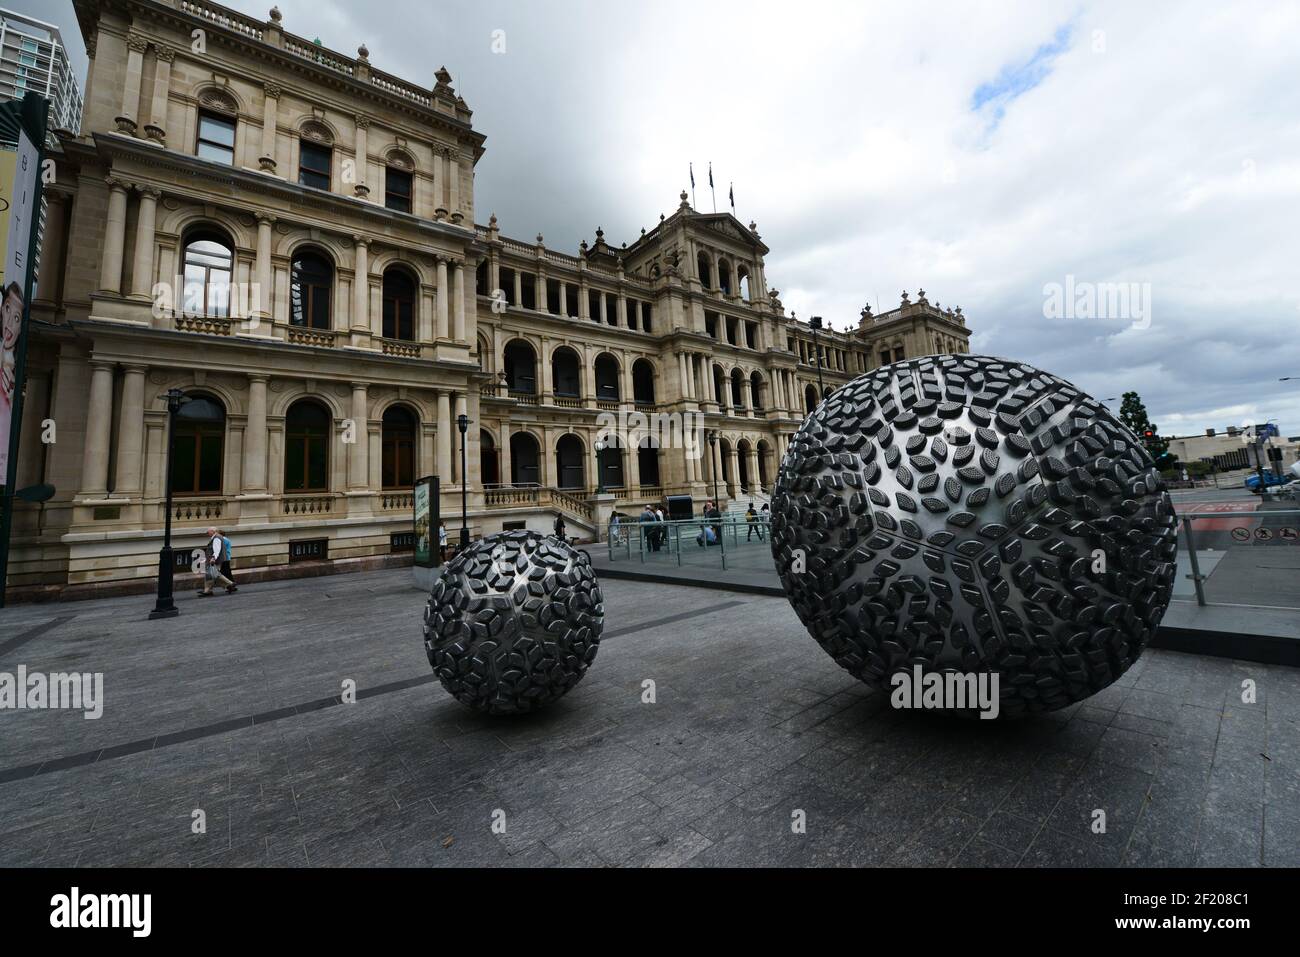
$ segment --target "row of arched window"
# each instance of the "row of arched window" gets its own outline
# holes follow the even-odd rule
[[[538,395],[537,354],[532,345],[524,339],[512,339],[504,348],[503,357],[506,386],[510,392],[525,395]],[[582,362],[576,350],[567,346],[559,346],[552,353],[551,362],[553,395],[558,398],[582,398]],[[609,353],[601,353],[594,361],[595,399],[615,401],[621,399],[620,370],[617,359]],[[653,365],[647,359],[639,358],[632,365],[633,401],[639,404],[655,404],[655,374]]]
[[[171,478],[174,495],[222,494],[223,488],[226,430],[226,410],[220,400],[210,395],[195,392],[177,413],[173,436]],[[332,426],[332,414],[322,403],[304,398],[292,404],[285,415],[283,451],[283,488],[286,493],[329,492]],[[382,420],[382,451],[381,480],[383,489],[410,489],[416,477],[416,439],[417,417],[413,411],[398,404],[385,410]]]
[[[230,318],[234,246],[227,234],[211,227],[201,227],[187,232],[183,241],[183,315]],[[313,246],[303,246],[296,249],[291,260],[289,283],[289,323],[293,326],[322,330],[333,329],[335,270],[334,262],[324,250]],[[409,270],[401,264],[392,264],[382,275],[382,334],[385,338],[414,341],[416,334],[416,303],[418,283]]]

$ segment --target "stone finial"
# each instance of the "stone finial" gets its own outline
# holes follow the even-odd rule
[[[601,244],[604,240],[604,236],[603,229],[598,226],[595,232],[596,244]]]
[[[588,245],[585,239],[580,242],[579,253],[580,258],[584,259],[587,258],[588,252]]]
[[[498,221],[495,213],[490,215],[489,222],[489,228],[497,228]]]
[[[860,312],[860,316],[864,321],[873,319],[871,307],[869,303],[867,303]]]
[[[640,231],[642,237],[646,236],[646,230],[643,226]]]
[[[908,294],[906,290],[903,290],[901,297],[901,306],[906,306],[912,304]]]
[[[687,191],[683,189],[680,194],[680,208],[685,209],[689,208]]]
[[[544,239],[543,234],[539,232],[536,236],[536,243],[539,247],[544,245]]]
[[[273,6],[270,11],[269,15],[272,22],[276,24],[280,24],[282,20],[282,14],[278,7]]]
[[[957,306],[955,310],[955,317],[959,323],[964,324],[965,321],[963,316],[961,307]]]
[[[363,42],[357,49],[358,58],[363,61],[368,61],[369,52],[367,47]]]
[[[923,288],[918,290],[918,294],[917,305],[928,305],[928,301],[924,290]]]
[[[444,66],[439,68],[435,75],[437,83],[435,89],[445,91],[450,90],[450,85],[452,77],[449,71]]]

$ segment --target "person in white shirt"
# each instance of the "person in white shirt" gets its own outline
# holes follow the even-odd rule
[[[205,567],[204,580],[204,589],[200,593],[200,597],[210,597],[213,593],[212,589],[215,584],[220,583],[226,588],[229,594],[237,590],[233,581],[222,574],[221,566],[225,553],[225,541],[214,526],[207,530],[209,539],[204,552]]]

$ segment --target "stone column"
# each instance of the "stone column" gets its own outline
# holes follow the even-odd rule
[[[757,491],[762,490],[758,465],[758,456],[756,444],[751,444],[748,456],[748,465],[749,489],[751,497]]]
[[[738,445],[734,443],[730,447],[729,457],[730,459],[730,473],[731,479],[728,484],[729,494],[733,499],[739,497],[740,486]]]
[[[499,482],[503,485],[512,485],[512,465],[509,428],[508,422],[503,421],[500,430],[499,455]]]
[[[258,160],[261,171],[275,175],[276,170],[276,151],[278,100],[282,91],[278,84],[268,82],[264,84],[264,105],[261,155]]]
[[[120,296],[124,251],[128,183],[115,177],[109,177],[106,181],[110,191],[101,262],[100,290]]]
[[[464,292],[464,264],[460,261],[454,261],[452,268],[453,277],[452,284],[455,303],[454,314],[454,337],[456,341],[466,342],[466,306]]]
[[[567,316],[567,285],[562,279],[557,281],[558,307],[558,315],[563,316]]]
[[[67,199],[66,194],[47,188],[42,194],[48,205],[42,242],[42,263],[33,300],[54,302],[59,294],[59,282],[67,263],[67,253],[71,250],[65,250],[65,214]]]
[[[595,356],[591,349],[584,349],[580,354],[583,364],[582,372],[583,378],[583,394],[584,406],[588,408],[595,408],[596,394],[596,381],[594,369],[594,360]]]
[[[368,489],[369,476],[368,471],[368,431],[367,384],[363,382],[352,382],[352,398],[350,414],[354,431],[353,435],[354,441],[349,445],[348,460],[348,492],[362,492]]]
[[[156,215],[156,206],[161,191],[149,186],[138,186],[140,197],[132,271],[131,298],[152,300]]]
[[[132,497],[141,494],[142,462],[144,443],[144,393],[146,366],[126,366],[123,382],[114,492],[114,497]],[[111,368],[108,378],[111,384]]]
[[[367,133],[370,122],[368,117],[357,115],[355,119],[355,182],[354,191],[357,198],[366,199],[369,193],[369,188],[367,184],[368,150]]]
[[[627,313],[627,298],[621,290],[618,294],[616,306],[616,325],[620,328],[628,328]]]
[[[449,211],[453,216],[460,212],[460,156],[455,150],[449,150],[447,154],[447,161],[449,189]]]
[[[92,371],[88,403],[83,461],[81,496],[89,498],[105,497],[107,493],[109,450],[113,408],[113,363],[100,360],[91,360]]]
[[[626,450],[626,461],[624,469],[624,481],[629,494],[638,493],[640,488],[639,457],[638,446],[629,438]]]
[[[551,341],[548,337],[543,337],[541,354],[538,359],[541,375],[541,389],[540,402],[545,405],[551,405],[554,400],[553,361],[554,350]]]
[[[449,320],[449,300],[450,291],[448,277],[447,260],[438,256],[436,268],[437,284],[436,314],[437,322],[436,336],[440,339],[450,339]]]
[[[352,312],[350,320],[351,332],[355,335],[369,336],[371,332],[369,317],[369,279],[368,250],[369,240],[354,235],[355,252]]]
[[[140,34],[132,33],[127,35],[126,44],[128,49],[121,112],[115,119],[117,132],[131,136],[137,136],[137,115],[140,99],[144,54],[148,47],[148,40]]]
[[[451,412],[451,401],[450,392],[446,390],[439,390],[437,400],[436,470],[443,488],[452,484],[452,434],[453,428]]]
[[[257,290],[254,300],[255,308],[252,312],[252,331],[257,334],[271,335],[271,324],[273,320],[272,232],[276,216],[259,212],[256,216],[257,222],[257,242],[255,267]]]
[[[269,376],[261,373],[250,373],[247,419],[244,435],[244,464],[242,493],[263,494],[267,493],[267,388]]]
[[[155,46],[155,74],[151,106],[151,119],[144,129],[148,139],[160,146],[165,146],[165,130],[171,66],[175,52],[170,48],[162,46]]]

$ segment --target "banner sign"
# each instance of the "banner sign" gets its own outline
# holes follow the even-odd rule
[[[0,277],[0,417],[0,476],[8,476],[10,436],[15,398],[17,348],[23,328],[33,218],[37,215],[36,204],[37,181],[40,165],[40,152],[24,131],[20,131],[16,153],[0,153],[0,205],[7,220],[4,230],[3,273]]]
[[[436,537],[440,521],[438,495],[438,478],[434,476],[427,476],[416,480],[413,497],[415,542],[414,555],[414,565],[425,568],[433,568],[441,564],[441,554]]]

